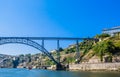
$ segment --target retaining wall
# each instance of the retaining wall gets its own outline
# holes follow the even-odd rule
[[[88,71],[97,70],[95,71],[99,70],[98,71],[102,70],[113,71],[120,71],[120,63],[98,63],[94,64],[88,63],[83,63],[81,64],[77,64],[69,65],[69,70],[79,70],[83,71],[90,70]]]

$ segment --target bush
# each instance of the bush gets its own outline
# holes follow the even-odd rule
[[[75,62],[75,58],[73,57],[67,57],[66,60],[67,63],[74,63]]]
[[[93,49],[95,52],[95,54],[99,56],[101,61],[103,61],[103,57],[105,54],[109,54],[107,55],[112,54],[113,54],[115,50],[115,46],[114,46],[113,42],[109,41],[105,41],[97,43]]]
[[[47,65],[55,65],[55,64],[52,60],[48,59],[45,61],[46,66]]]
[[[110,37],[110,35],[105,33],[99,35],[98,34],[94,37],[96,38],[103,38]]]

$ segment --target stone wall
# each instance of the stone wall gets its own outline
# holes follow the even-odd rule
[[[95,64],[89,63],[81,63],[83,64],[79,64],[69,65],[69,70],[75,70],[88,71],[86,70],[91,71],[101,71],[99,70],[103,71],[101,70],[108,71],[119,71],[120,69],[120,63],[95,63],[97,64],[93,63]]]

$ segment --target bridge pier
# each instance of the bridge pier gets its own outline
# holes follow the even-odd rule
[[[80,57],[80,53],[79,44],[79,40],[76,40],[76,62],[77,64]]]
[[[57,42],[57,60],[59,64],[60,62],[60,53],[59,48],[60,50],[60,44],[58,39]]]
[[[64,65],[58,64],[56,66],[56,70],[65,70]]]
[[[41,68],[43,65],[43,60],[42,59],[43,59],[42,55],[45,55],[43,54],[45,53],[41,52]],[[45,39],[42,39],[42,43],[41,44],[44,49],[44,40]],[[42,49],[43,52],[45,50],[43,49]]]

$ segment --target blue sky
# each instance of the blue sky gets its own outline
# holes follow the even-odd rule
[[[0,0],[0,36],[28,36],[49,37],[91,37],[97,34],[100,34],[102,29],[105,28],[109,28],[115,26],[119,26],[120,24],[120,4],[119,6],[120,1],[118,0]],[[40,52],[39,51],[33,48],[23,45],[17,45],[9,44],[11,45],[6,45],[0,46],[0,53],[11,54],[18,54],[25,53],[26,50],[26,53],[35,51],[34,53]],[[50,50],[54,48],[52,43],[47,44],[51,46],[48,47],[48,50]]]

